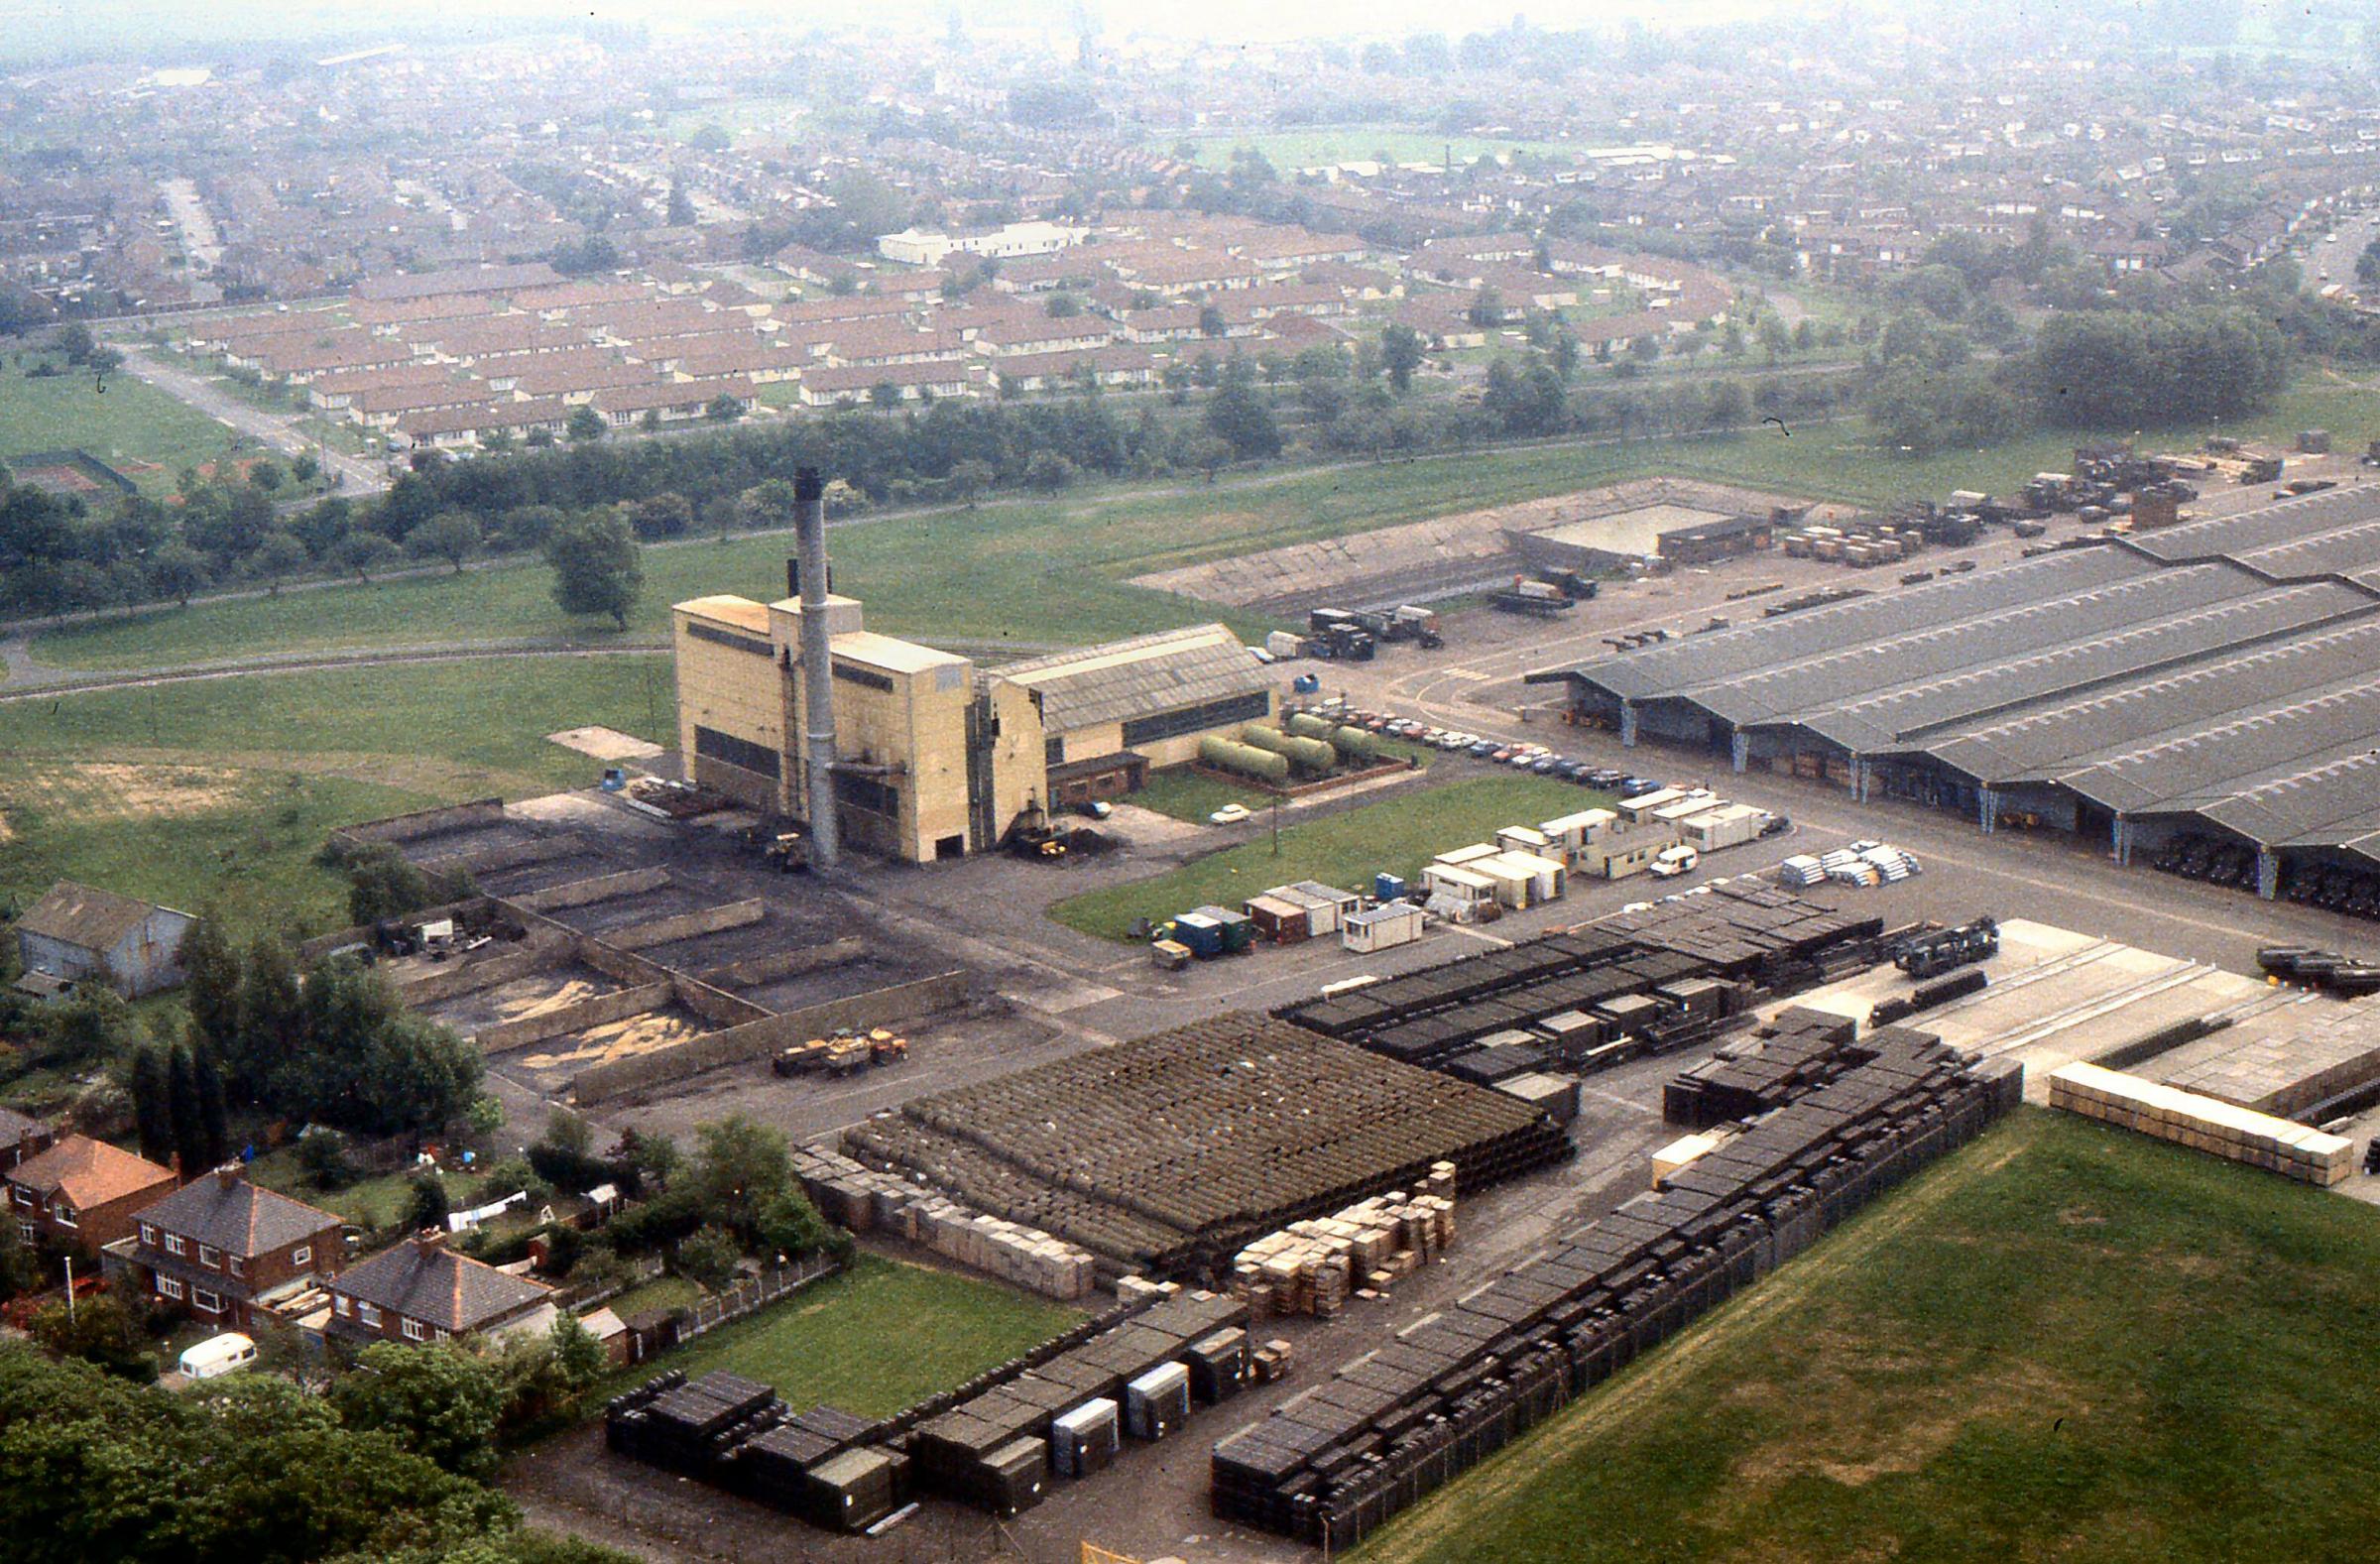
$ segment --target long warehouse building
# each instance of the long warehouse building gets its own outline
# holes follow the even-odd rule
[[[1567,683],[1575,718],[1615,727],[1628,745],[1646,738],[1726,754],[1733,766],[1836,779],[1863,800],[1879,793],[1973,811],[1985,832],[2012,821],[2103,836],[2118,862],[2192,836],[2251,851],[2260,894],[2275,896],[2287,874],[2380,870],[2380,483],[2326,492],[2104,541],[1529,674],[1530,683]]]

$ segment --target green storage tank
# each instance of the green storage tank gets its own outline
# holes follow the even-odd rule
[[[1242,730],[1243,739],[1249,744],[1285,757],[1302,772],[1327,773],[1337,765],[1337,752],[1328,744],[1316,739],[1297,737],[1272,728],[1251,724]]]
[[[1199,753],[1203,763],[1225,770],[1277,782],[1286,781],[1291,770],[1288,756],[1261,748],[1211,735],[1201,739]]]

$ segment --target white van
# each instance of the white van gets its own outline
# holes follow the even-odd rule
[[[253,1367],[258,1359],[258,1350],[252,1339],[242,1333],[226,1332],[184,1350],[178,1361],[179,1372],[193,1382],[212,1379]]]
[[[1660,853],[1649,866],[1649,872],[1657,877],[1670,878],[1690,873],[1698,867],[1700,854],[1696,848],[1684,844],[1668,848]]]

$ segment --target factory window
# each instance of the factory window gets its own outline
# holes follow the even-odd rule
[[[964,857],[964,836],[955,834],[937,838],[935,845],[935,856],[937,860],[949,860]]]
[[[772,655],[773,647],[770,642],[727,630],[699,621],[689,620],[686,625],[687,634],[692,638],[709,642],[742,652],[766,658]]]
[[[898,792],[895,787],[872,778],[837,773],[832,780],[838,803],[887,817],[897,817],[899,810]]]
[[[1196,733],[1232,723],[1258,720],[1269,714],[1269,693],[1261,690],[1127,721],[1123,725],[1123,741],[1128,747]]]
[[[774,780],[779,777],[779,755],[769,747],[698,725],[695,730],[696,750],[699,757],[715,761]]]
[[[1065,748],[1063,736],[1052,736],[1045,739],[1045,766],[1056,766],[1064,763],[1065,756]]]
[[[877,690],[891,692],[895,688],[894,681],[890,675],[840,661],[834,661],[831,665],[833,676]]]

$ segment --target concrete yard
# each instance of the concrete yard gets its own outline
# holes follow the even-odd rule
[[[624,986],[610,975],[579,963],[568,962],[494,986],[419,1006],[422,1015],[469,1036],[498,1023],[521,1021],[618,992]]]

